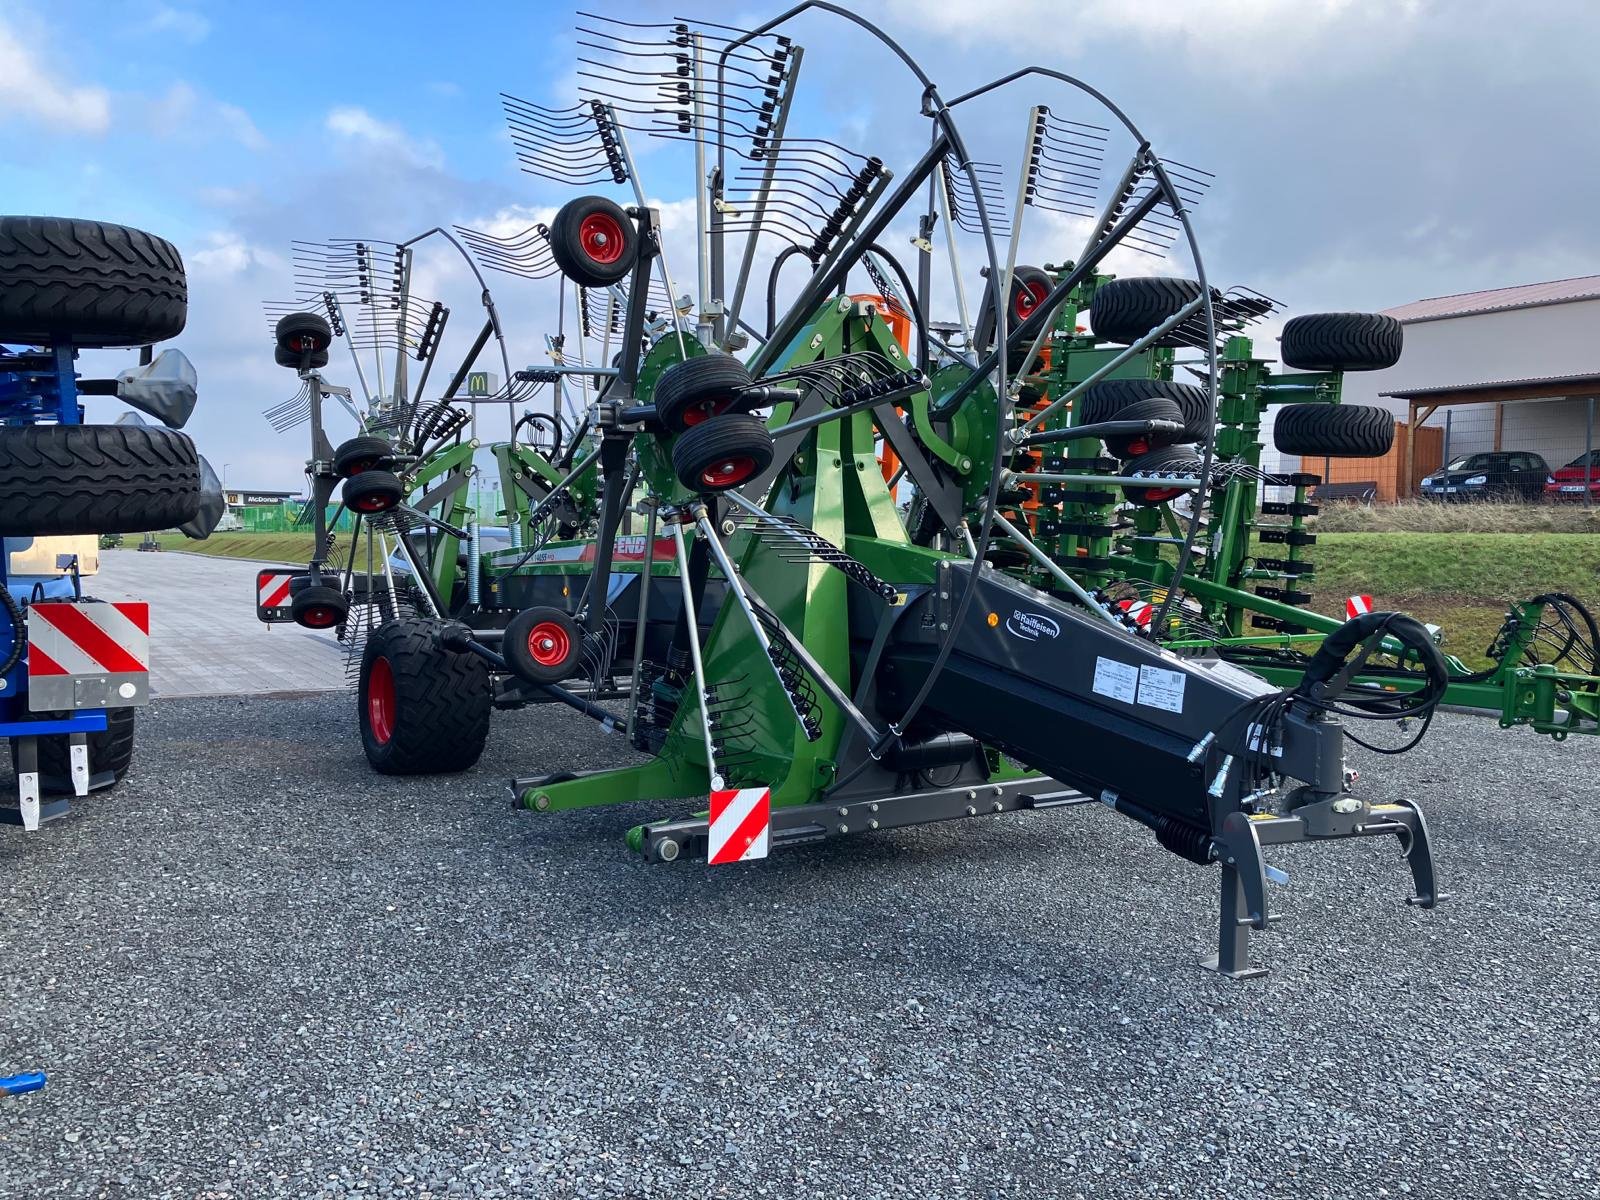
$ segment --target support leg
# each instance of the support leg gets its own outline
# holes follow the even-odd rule
[[[1221,890],[1218,953],[1202,962],[1201,966],[1237,980],[1266,976],[1268,969],[1252,964],[1250,956],[1251,919],[1241,876],[1235,868],[1224,864],[1221,869]]]

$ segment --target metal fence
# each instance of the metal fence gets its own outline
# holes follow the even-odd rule
[[[1537,455],[1553,474],[1568,468],[1588,473],[1590,479],[1600,482],[1600,457],[1593,453],[1600,444],[1600,409],[1594,397],[1510,401],[1442,406],[1427,420],[1427,426],[1443,429],[1443,462],[1477,453],[1495,451]],[[1587,504],[1596,503],[1595,489],[1586,486],[1581,473],[1575,481],[1563,480],[1576,490],[1564,494]],[[1550,498],[1565,498],[1559,490]]]

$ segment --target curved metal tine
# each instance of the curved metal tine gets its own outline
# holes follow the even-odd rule
[[[839,185],[835,179],[819,171],[811,170],[798,166],[784,166],[780,158],[779,164],[770,171],[770,178],[794,185],[797,189],[802,186],[807,186],[831,196],[833,204],[843,200],[847,190]],[[756,190],[762,181],[769,173],[759,167],[751,166],[740,170],[735,180],[744,185],[738,189],[746,192]]]

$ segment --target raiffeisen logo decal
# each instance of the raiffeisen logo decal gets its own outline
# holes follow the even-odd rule
[[[1059,636],[1060,628],[1056,621],[1044,615],[1015,610],[1006,622],[1006,629],[1015,636],[1028,640],[1037,640],[1042,637],[1054,639]]]

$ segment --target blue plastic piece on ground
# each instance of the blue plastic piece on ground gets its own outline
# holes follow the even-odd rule
[[[6,1077],[0,1077],[0,1095],[17,1095],[40,1090],[45,1086],[47,1077],[44,1072],[32,1072]]]

